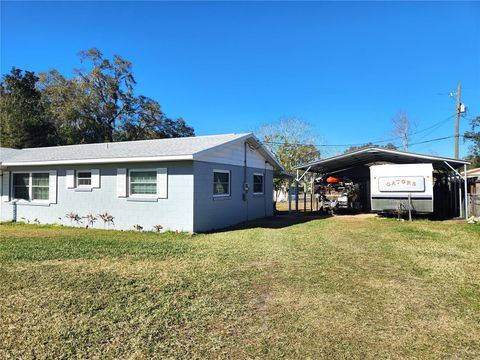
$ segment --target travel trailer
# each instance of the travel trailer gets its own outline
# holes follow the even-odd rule
[[[410,208],[417,213],[431,213],[434,211],[433,192],[433,165],[429,163],[421,164],[397,164],[375,165],[370,166],[371,206],[371,211],[384,212],[388,212],[402,210],[407,210]]]
[[[303,173],[300,179],[307,176],[311,178],[325,180],[330,176],[340,181],[333,184],[319,182],[326,187],[325,196],[332,206],[338,198],[337,207],[341,209],[340,198],[347,201],[347,208],[352,210],[368,212],[395,212],[399,210],[407,211],[411,208],[414,212],[422,214],[432,214],[437,219],[462,218],[468,218],[469,212],[468,190],[466,168],[469,162],[463,160],[375,147],[367,147],[332,157],[318,160],[295,167],[298,171]],[[311,195],[321,200],[322,191],[318,191],[320,187],[314,186]],[[311,205],[310,211],[321,210],[322,201],[317,201]],[[298,210],[298,202],[295,202],[295,210]],[[463,167],[464,175],[459,172]]]

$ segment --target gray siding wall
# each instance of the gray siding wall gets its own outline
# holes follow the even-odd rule
[[[90,213],[96,215],[105,211],[114,216],[115,229],[132,230],[135,223],[143,226],[144,230],[152,230],[153,225],[160,224],[167,230],[193,231],[193,161],[184,161],[180,162],[142,163],[78,166],[61,166],[35,167],[7,169],[9,171],[57,170],[57,203],[48,205],[17,204],[17,221],[23,217],[31,221],[37,219],[42,223],[59,223],[70,226],[70,220],[65,217],[67,213],[74,212],[84,216]],[[168,199],[155,199],[155,202],[139,201],[131,201],[133,199],[117,197],[116,186],[117,168],[138,169],[155,169],[164,167],[168,169]],[[93,169],[100,169],[100,188],[87,192],[66,188],[66,170]],[[2,203],[1,210],[1,221],[12,221],[13,205],[9,203]],[[99,219],[96,223],[95,228],[103,228],[103,222]]]
[[[245,221],[273,215],[273,170],[247,167],[247,175],[246,179],[250,187],[247,197],[247,201],[243,200],[244,167],[240,166],[194,161],[194,231],[199,232],[223,228],[240,223]],[[231,193],[229,197],[221,198],[217,198],[213,196],[213,173],[214,169],[223,170],[229,170],[231,174]],[[253,195],[253,173],[264,173],[264,195]]]

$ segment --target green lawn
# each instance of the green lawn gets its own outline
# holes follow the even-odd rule
[[[325,219],[300,218],[298,224],[288,224],[289,220],[279,219],[256,223],[252,228],[202,235],[138,233],[79,229],[49,226],[6,224],[0,225],[0,358],[212,358],[436,358],[480,358],[480,226],[453,222],[418,221],[411,223],[386,219],[359,217],[337,217]]]

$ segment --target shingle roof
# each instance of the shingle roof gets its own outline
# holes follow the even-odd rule
[[[248,139],[259,144],[263,154],[276,165],[277,169],[284,170],[272,154],[265,148],[259,142],[252,133],[241,133],[239,134],[230,134],[175,138],[136,141],[88,144],[22,149],[20,150],[5,148],[0,148],[0,165],[7,166],[38,165],[78,163],[94,163],[146,161],[189,160],[193,159],[194,155],[237,140]]]
[[[3,163],[12,163],[42,161],[78,160],[99,159],[134,158],[171,156],[187,156],[236,140],[247,137],[252,134],[246,133],[241,134],[231,134],[162,139],[122,142],[102,143],[74,145],[34,148],[28,148],[20,150],[1,148],[1,158]]]
[[[16,154],[17,154],[22,150],[9,148],[2,147],[0,147],[0,163],[12,157]]]

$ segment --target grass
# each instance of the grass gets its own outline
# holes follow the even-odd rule
[[[253,223],[251,228],[200,235],[138,233],[15,224],[0,225],[0,358],[273,358],[480,358],[480,226],[460,223],[419,221],[400,223],[395,220],[346,216],[323,219],[301,217],[295,224],[284,218]]]

